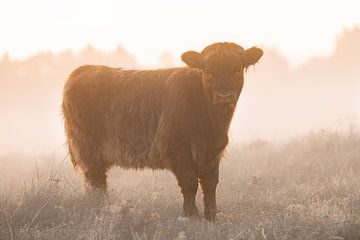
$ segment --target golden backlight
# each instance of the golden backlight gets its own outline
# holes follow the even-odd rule
[[[76,50],[80,49],[90,43],[101,49],[110,50],[121,44],[136,56],[141,65],[155,65],[161,52],[168,51],[178,56],[185,50],[191,48],[201,48],[211,42],[222,41],[230,41],[239,42],[246,45],[254,42],[261,46],[275,47],[294,64],[298,64],[312,56],[330,54],[335,45],[335,39],[344,27],[351,27],[355,24],[360,23],[359,0],[332,1],[320,0],[316,1],[308,0],[287,1],[283,0],[267,1],[263,0],[245,1],[230,0],[220,1],[167,1],[163,0],[147,1],[143,0],[125,1],[108,0],[100,2],[91,0],[66,1],[55,1],[37,0],[31,1],[16,0],[3,2],[0,9],[0,21],[1,35],[0,54],[7,52],[14,58],[19,58],[23,59],[39,51],[53,51],[58,52],[70,48]]]
[[[216,0],[103,0],[0,0],[0,239],[133,239],[176,240],[199,239],[338,239],[360,239],[360,0]],[[63,94],[64,84],[73,70],[83,64],[97,64],[140,71],[112,70],[105,67],[82,67],[72,75]],[[206,124],[195,109],[212,110],[214,118]],[[227,43],[213,44],[207,60],[200,51],[214,42],[234,42],[245,48]],[[231,115],[240,89],[240,94],[227,138],[226,132],[210,129],[228,129]],[[205,97],[205,88],[215,105],[207,105],[195,97]],[[176,69],[153,71],[141,71],[147,69],[185,67],[185,63],[196,70]],[[84,181],[95,189],[86,194]],[[229,62],[236,62],[234,71],[228,71]],[[198,215],[195,205],[200,209],[200,218],[183,217]],[[239,64],[246,69],[244,76],[238,69]],[[226,71],[218,72],[218,66],[225,66]],[[69,152],[66,143],[64,123],[69,144]],[[182,212],[182,192],[184,196],[184,216]],[[109,195],[97,197],[107,189]],[[161,122],[164,131],[156,131]],[[173,96],[185,101],[171,101]],[[150,121],[152,115],[161,120]],[[206,142],[197,136],[206,136]],[[210,70],[206,62],[213,63]],[[107,131],[107,138],[100,138]],[[174,138],[166,137],[173,132]],[[118,128],[120,120],[125,123]]]

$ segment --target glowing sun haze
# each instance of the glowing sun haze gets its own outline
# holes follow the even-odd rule
[[[163,51],[170,52],[176,56],[189,49],[201,50],[205,46],[214,41],[235,41],[249,48],[254,44],[266,47],[273,47],[277,49],[294,63],[298,63],[311,56],[328,54],[334,47],[337,35],[342,32],[344,28],[360,24],[360,2],[356,0],[330,1],[326,0],[301,0],[291,1],[281,0],[267,1],[263,0],[241,1],[232,0],[216,1],[192,1],[188,0],[176,1],[155,0],[151,1],[140,0],[122,1],[115,0],[105,1],[80,0],[76,1],[64,0],[35,0],[31,1],[21,0],[1,1],[0,16],[0,54],[9,53],[11,58],[23,58],[40,51],[45,51],[49,50],[57,52],[67,49],[77,50],[91,44],[98,48],[108,50],[114,49],[117,45],[121,45],[137,58],[141,65],[151,65],[158,62],[159,57]]]

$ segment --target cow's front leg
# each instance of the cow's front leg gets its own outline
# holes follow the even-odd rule
[[[174,172],[178,181],[178,185],[180,186],[183,197],[183,210],[184,216],[189,217],[195,217],[199,216],[198,210],[195,203],[195,199],[198,187],[198,179],[195,175],[192,170],[189,169],[188,171],[176,171]]]
[[[208,220],[213,222],[216,218],[217,211],[216,196],[216,188],[218,183],[219,173],[219,166],[217,163],[217,165],[213,167],[213,168],[206,172],[201,176],[200,177],[200,182],[202,189],[203,193],[204,209],[204,217]]]

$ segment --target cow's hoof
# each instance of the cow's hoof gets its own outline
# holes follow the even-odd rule
[[[206,210],[205,209],[204,215],[205,219],[211,222],[213,222],[217,220],[217,213],[216,211]]]
[[[186,217],[191,218],[195,218],[195,219],[200,217],[199,213],[197,209],[198,208],[191,208],[189,209],[184,209],[183,216]]]

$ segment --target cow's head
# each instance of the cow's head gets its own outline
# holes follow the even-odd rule
[[[203,80],[206,92],[214,104],[236,104],[238,98],[243,87],[244,75],[244,70],[258,62],[264,52],[259,48],[253,47],[246,50],[240,46],[234,43],[220,42],[207,46],[201,53],[193,51],[188,51],[182,54],[181,59],[190,67],[202,70],[203,74]]]

